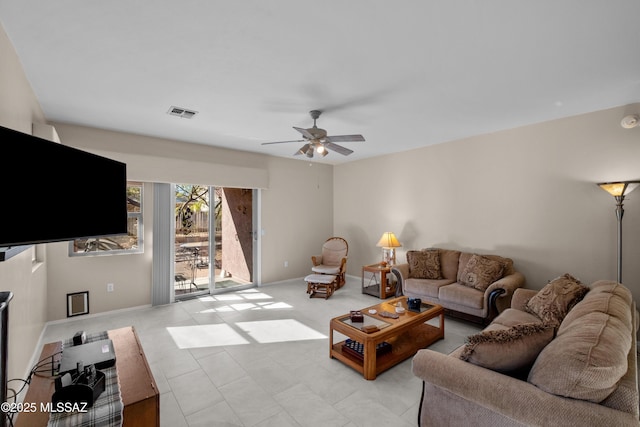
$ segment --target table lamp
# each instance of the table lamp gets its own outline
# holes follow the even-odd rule
[[[393,232],[384,232],[382,236],[378,242],[376,246],[383,248],[383,255],[382,262],[379,264],[382,266],[390,265],[394,265],[396,261],[395,250],[396,247],[400,247],[402,246],[395,236]]]

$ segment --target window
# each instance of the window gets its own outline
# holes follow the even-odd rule
[[[127,210],[128,214],[127,225],[127,235],[120,235],[104,236],[89,238],[77,239],[70,242],[69,252],[70,256],[89,256],[118,254],[143,253],[143,223],[142,218],[143,206],[142,202],[143,198],[143,185],[139,182],[127,182]]]

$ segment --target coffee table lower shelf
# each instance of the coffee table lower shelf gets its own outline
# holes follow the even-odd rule
[[[444,339],[444,330],[425,323],[408,330],[400,335],[385,339],[383,339],[391,345],[391,351],[377,356],[375,362],[375,375],[365,372],[364,364],[364,360],[343,351],[343,345],[345,341],[338,342],[333,344],[330,351],[330,356],[340,361],[350,367],[363,374],[366,379],[375,379],[375,376],[385,371],[403,361],[415,355],[418,350],[425,348],[440,339]]]

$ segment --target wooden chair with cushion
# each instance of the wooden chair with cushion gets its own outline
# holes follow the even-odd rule
[[[346,267],[348,251],[348,243],[344,238],[338,237],[331,237],[326,240],[322,246],[322,250],[321,255],[312,256],[312,272],[319,274],[337,275],[337,286],[342,287],[345,282]]]

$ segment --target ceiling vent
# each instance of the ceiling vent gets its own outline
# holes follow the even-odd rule
[[[194,117],[198,112],[197,111],[189,110],[184,108],[172,106],[167,113],[171,115],[176,116],[183,118],[190,119]]]

